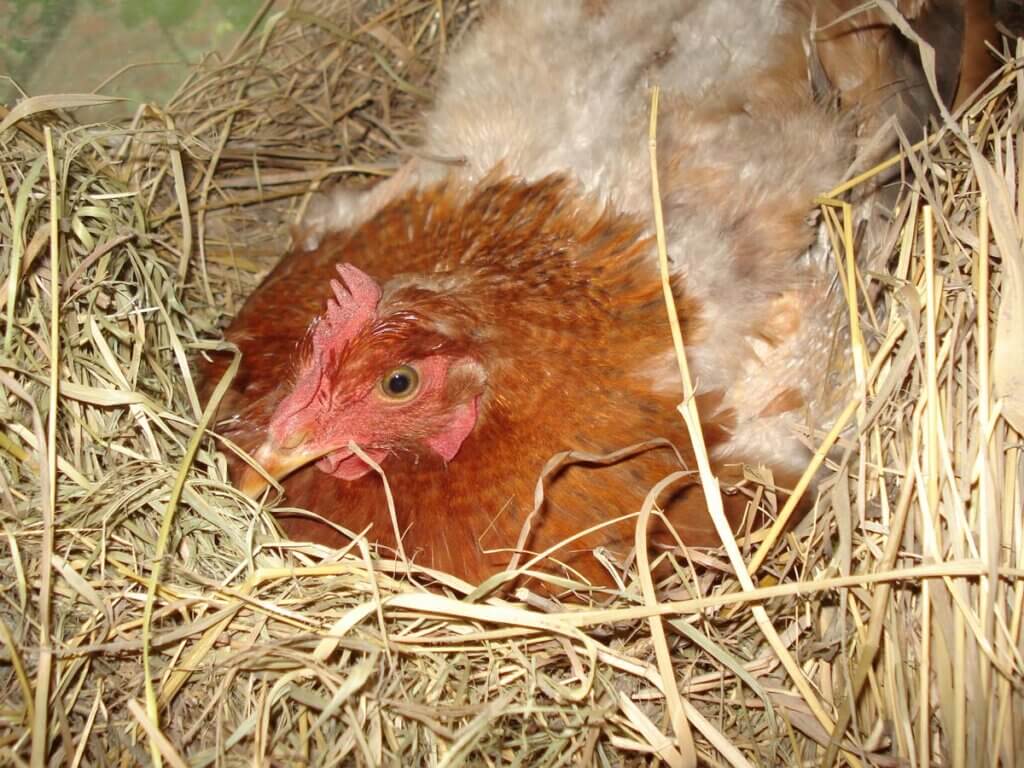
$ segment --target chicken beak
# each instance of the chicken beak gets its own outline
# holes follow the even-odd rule
[[[253,456],[269,476],[275,480],[280,480],[295,470],[321,458],[325,455],[332,452],[333,448],[310,450],[305,444],[305,439],[288,440],[289,445],[281,445],[269,440],[257,449]],[[247,465],[238,484],[239,489],[250,498],[255,498],[267,487],[268,483],[264,475]]]

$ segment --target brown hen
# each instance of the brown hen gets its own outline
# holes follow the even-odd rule
[[[839,182],[856,159],[856,138],[887,113],[921,122],[920,99],[890,98],[885,91],[913,60],[875,16],[861,28],[849,20],[811,41],[811,28],[839,15],[844,3],[712,0],[634,3],[568,1],[498,4],[450,63],[435,109],[426,121],[424,152],[367,194],[337,193],[305,221],[302,240],[258,288],[225,334],[243,353],[241,369],[222,405],[220,429],[283,482],[287,502],[392,548],[397,543],[380,476],[350,449],[353,443],[380,465],[393,492],[403,547],[412,559],[475,581],[506,567],[534,504],[535,487],[549,459],[567,450],[600,456],[661,437],[661,441],[608,464],[576,462],[554,471],[525,546],[537,553],[592,527],[637,511],[648,489],[667,475],[693,465],[689,441],[676,408],[681,396],[653,242],[646,134],[649,85],[659,83],[665,92],[660,120],[659,169],[675,296],[698,385],[705,436],[719,472],[734,479],[739,462],[765,463],[786,483],[807,459],[798,427],[826,425],[846,391],[829,377],[837,345],[832,332],[844,303],[830,287],[829,256],[813,214],[813,198]],[[600,545],[621,559],[632,547],[635,521],[629,518],[564,545],[544,567],[563,565],[600,584],[609,577],[591,551]],[[718,542],[693,475],[683,475],[659,500],[680,539],[692,546]],[[287,534],[332,545],[348,541],[335,527],[308,515],[281,516]],[[922,29],[937,16],[961,24],[959,3],[911,3]],[[234,476],[252,494],[265,486],[259,475],[233,459]],[[744,515],[746,496],[733,492],[724,498],[733,525]],[[939,35],[957,46],[944,57],[958,72],[962,26]],[[654,524],[651,542],[671,545],[673,532]],[[222,357],[206,365],[208,383],[225,369]],[[867,49],[890,45],[886,62]]]

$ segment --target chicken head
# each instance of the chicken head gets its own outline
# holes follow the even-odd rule
[[[418,339],[426,344],[422,353],[374,343],[397,337],[416,323],[414,311],[406,306],[391,314],[380,313],[381,289],[372,278],[351,264],[337,265],[338,279],[330,280],[331,296],[322,315],[314,321],[300,358],[299,372],[289,394],[277,407],[268,425],[268,439],[254,454],[264,469],[278,479],[315,460],[318,469],[342,480],[355,480],[372,469],[348,447],[352,443],[365,447],[367,455],[378,463],[392,450],[407,450],[419,444],[436,452],[444,461],[452,460],[475,424],[482,371],[472,359],[459,356],[448,341],[438,335],[426,340],[420,331]],[[249,468],[241,481],[242,489],[251,495],[263,487],[261,475]],[[396,354],[421,355],[402,358]]]

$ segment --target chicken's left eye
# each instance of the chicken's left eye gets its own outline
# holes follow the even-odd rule
[[[417,393],[419,385],[419,375],[415,368],[409,365],[403,365],[387,373],[380,381],[380,390],[385,397],[392,400],[407,400]]]

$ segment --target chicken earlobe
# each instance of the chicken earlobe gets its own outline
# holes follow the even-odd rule
[[[465,440],[476,426],[478,410],[478,398],[475,398],[467,403],[456,407],[453,420],[439,433],[426,439],[426,444],[447,462],[455,458]]]

